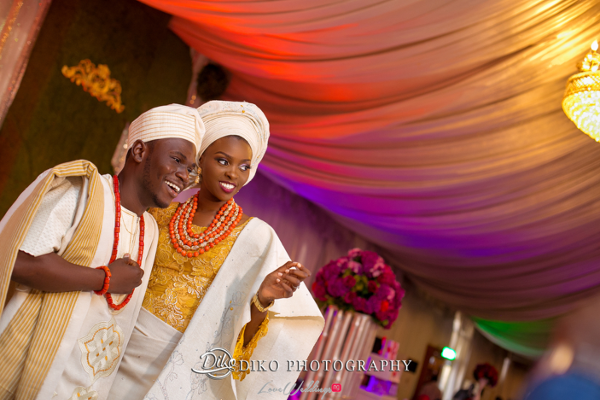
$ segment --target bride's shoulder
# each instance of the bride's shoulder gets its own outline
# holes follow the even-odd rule
[[[159,227],[168,226],[170,221],[174,214],[179,204],[180,203],[172,203],[166,208],[150,208],[148,211],[155,219]]]

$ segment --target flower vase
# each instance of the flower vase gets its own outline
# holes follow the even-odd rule
[[[312,286],[313,296],[322,307],[328,306],[325,312],[325,328],[313,352],[311,364],[316,368],[318,364],[323,368],[310,370],[306,375],[304,383],[332,392],[325,394],[317,394],[312,391],[303,394],[301,400],[326,399],[345,399],[354,398],[360,386],[379,325],[388,329],[397,318],[404,292],[391,267],[375,252],[355,248],[348,251],[347,255],[331,261],[325,265],[317,272]],[[331,363],[328,371],[324,361]]]
[[[371,316],[358,312],[340,310],[337,306],[329,305],[325,312],[325,327],[313,351],[309,365],[316,366],[318,361],[320,366],[316,371],[309,370],[304,380],[302,388],[306,388],[310,385],[316,386],[317,380],[319,388],[331,388],[337,391],[331,393],[303,392],[299,400],[320,400],[349,399],[359,388],[363,375],[363,371],[357,371],[357,361],[362,359],[366,365],[374,343],[378,327]],[[322,360],[331,360],[327,372]],[[346,368],[346,363],[351,360],[355,361],[349,365],[350,372]],[[343,364],[338,363],[335,369],[333,363],[339,359]]]

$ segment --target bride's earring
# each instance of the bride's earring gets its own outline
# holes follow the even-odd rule
[[[193,179],[190,183],[186,188],[187,189],[193,188],[194,187],[198,187],[201,181],[201,170],[198,166],[197,170],[190,173],[190,177]]]

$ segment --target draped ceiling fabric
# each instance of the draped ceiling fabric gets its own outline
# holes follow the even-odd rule
[[[260,168],[275,181],[328,210],[341,223],[387,249],[387,257],[430,294],[472,314],[482,329],[510,349],[532,354],[544,346],[531,338],[549,333],[548,320],[572,309],[577,302],[600,288],[600,145],[576,129],[560,109],[565,83],[600,32],[600,4],[594,0],[529,1],[521,0],[384,0],[380,1],[334,0],[228,1],[142,0],[147,4],[174,15],[170,26],[186,43],[233,72],[227,98],[254,102],[264,110],[272,125],[270,148]]]

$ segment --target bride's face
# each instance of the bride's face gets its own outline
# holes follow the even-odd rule
[[[214,201],[227,201],[239,192],[239,191],[248,180],[250,174],[252,154],[249,144],[242,138],[238,136],[226,136],[216,141],[209,146],[200,158],[199,165],[201,169],[202,178],[201,183],[201,195]]]

